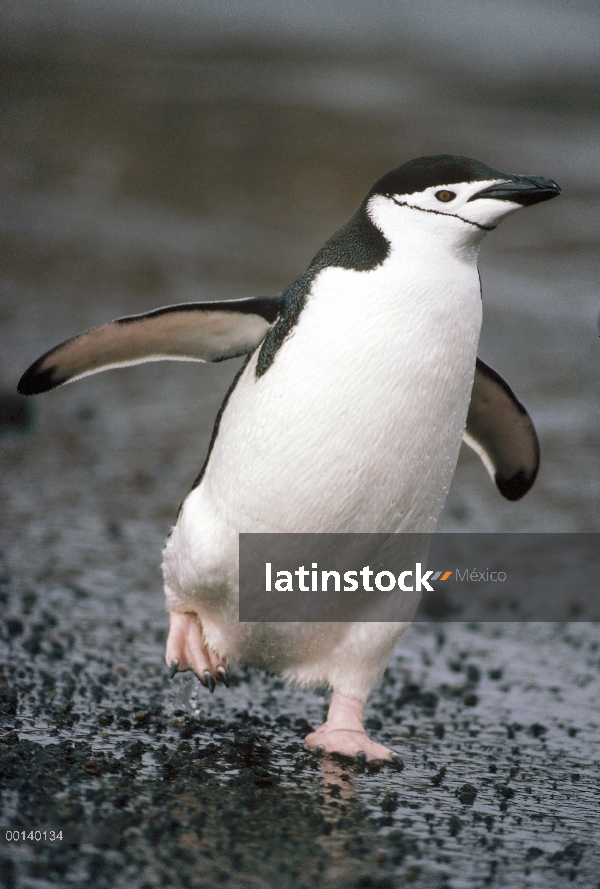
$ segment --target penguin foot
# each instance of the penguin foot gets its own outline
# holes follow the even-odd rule
[[[308,735],[305,739],[305,746],[310,750],[314,751],[316,755],[322,755],[326,753],[336,753],[353,759],[360,765],[370,762],[383,762],[394,761],[394,756],[399,756],[391,750],[371,740],[364,731],[355,731],[351,729],[328,729],[325,724],[316,731]]]
[[[400,759],[397,753],[371,740],[365,732],[363,718],[364,703],[334,691],[332,697],[326,722],[305,738],[305,746],[319,755],[326,753],[334,753],[353,758],[360,765],[369,762],[396,762]]]
[[[214,652],[208,648],[204,640],[201,623],[197,615],[193,613],[184,613],[170,612],[170,629],[167,641],[165,658],[170,670],[171,679],[178,672],[183,672],[191,670],[197,675],[201,683],[213,693],[218,681],[229,687],[229,676],[226,663]]]

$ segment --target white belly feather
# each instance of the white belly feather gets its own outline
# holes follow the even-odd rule
[[[394,251],[380,267],[363,273],[331,267],[318,274],[297,323],[264,376],[255,378],[257,352],[252,356],[227,405],[202,483],[189,494],[163,555],[168,609],[200,613],[208,643],[225,657],[263,666],[301,683],[330,683],[344,693],[365,698],[378,678],[405,624],[239,624],[237,614],[238,532],[433,532],[455,469],[470,398],[481,319],[480,289],[475,262],[451,257],[433,264]],[[412,280],[405,279],[408,261]],[[357,650],[362,669],[356,670]]]

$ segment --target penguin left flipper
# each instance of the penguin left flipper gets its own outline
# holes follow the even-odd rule
[[[513,502],[524,496],[533,485],[539,468],[540,456],[539,442],[532,422],[526,410],[500,375],[477,357],[474,382],[463,440],[478,454],[502,495]]]
[[[71,381],[108,369],[164,359],[214,362],[243,355],[254,350],[262,341],[277,318],[283,305],[283,297],[278,295],[219,302],[188,303],[161,308],[144,314],[128,316],[89,330],[64,342],[43,355],[24,373],[18,385],[18,391],[25,395],[39,394]]]

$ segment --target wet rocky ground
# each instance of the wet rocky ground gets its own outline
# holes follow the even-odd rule
[[[597,191],[598,121],[588,84],[564,82],[543,91],[531,84],[495,91],[488,82],[437,77],[433,62],[418,64],[410,53],[377,57],[244,47],[191,51],[152,43],[58,38],[5,48],[2,91],[3,267],[0,298],[0,461],[1,542],[0,585],[0,825],[23,829],[75,825],[119,828],[119,845],[0,845],[0,884],[12,889],[59,887],[349,887],[377,889],[407,885],[456,888],[600,886],[600,634],[595,624],[421,624],[409,629],[367,709],[371,734],[400,752],[405,767],[374,769],[306,754],[302,737],[323,720],[326,693],[288,688],[279,679],[233,666],[231,687],[210,694],[189,675],[168,679],[162,656],[167,624],[160,583],[160,548],[205,454],[216,411],[236,370],[233,362],[212,366],[158,364],[95,377],[28,403],[14,399],[14,387],[25,366],[53,344],[96,323],[174,302],[277,292],[299,272],[382,172],[410,157],[441,151],[469,154],[504,169],[553,176],[564,188],[560,200],[522,213],[493,235],[481,256],[485,312],[481,356],[505,375],[534,418],[542,443],[542,469],[534,490],[519,504],[502,503],[476,458],[463,454],[440,527],[443,531],[598,531]]]
[[[95,587],[91,574],[66,580],[51,570],[26,590],[7,572],[2,579],[10,610],[2,629],[8,656],[2,666],[0,757],[2,824],[21,829],[78,825],[119,828],[120,845],[7,845],[0,850],[3,880],[6,887],[73,886],[163,886],[392,887],[403,885],[442,887],[596,885],[600,856],[597,840],[600,773],[598,710],[600,647],[596,628],[585,625],[416,625],[411,629],[369,705],[367,724],[376,737],[401,752],[404,768],[361,768],[341,760],[318,759],[302,750],[303,735],[323,719],[325,696],[285,687],[279,679],[234,668],[230,690],[219,687],[213,697],[190,675],[169,681],[161,658],[166,626],[158,595],[151,600],[137,592]],[[113,532],[108,530],[97,560],[119,566]]]

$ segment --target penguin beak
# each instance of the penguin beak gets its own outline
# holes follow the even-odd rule
[[[509,181],[499,183],[482,190],[471,197],[469,202],[480,198],[490,198],[512,202],[523,206],[527,206],[548,200],[559,195],[561,190],[557,183],[550,179],[533,176],[515,176]]]

